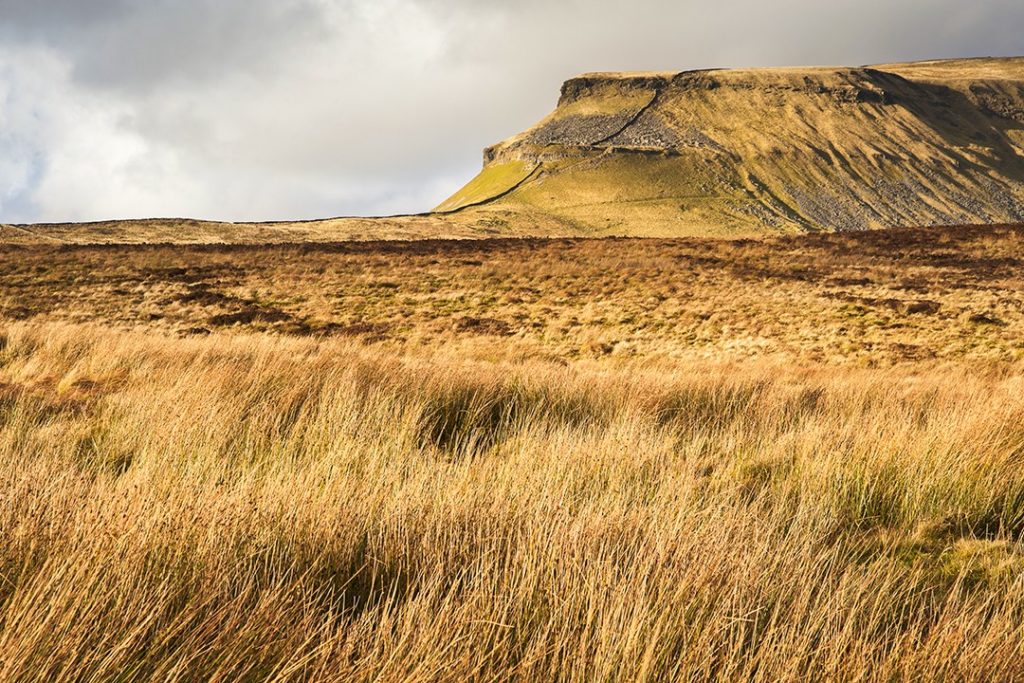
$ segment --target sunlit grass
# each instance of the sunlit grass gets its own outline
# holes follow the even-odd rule
[[[1017,542],[1024,527],[1024,373],[1020,366],[957,366],[879,370],[785,367],[768,361],[679,363],[668,370],[592,363],[482,363],[448,353],[403,357],[345,342],[226,334],[184,339],[77,326],[8,325],[0,356],[0,530],[0,676],[10,679],[242,678],[391,680],[824,679],[832,678],[1009,679],[1021,675],[1024,557]]]

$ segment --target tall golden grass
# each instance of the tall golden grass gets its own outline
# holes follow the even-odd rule
[[[664,367],[476,362],[452,356],[400,357],[345,343],[255,335],[221,335],[184,339],[79,326],[14,324],[0,332],[0,678],[11,680],[669,680],[990,680],[1024,678],[1024,557],[1017,542],[1024,527],[1024,365],[794,370],[762,361],[734,365],[695,362]]]

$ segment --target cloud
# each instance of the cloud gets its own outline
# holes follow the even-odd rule
[[[322,29],[323,6],[311,0],[0,0],[0,35],[6,42],[30,46],[48,46],[64,55],[72,67],[73,80],[99,88],[118,89],[131,93],[183,82],[218,80],[226,74],[261,73],[273,69],[275,64],[295,59],[298,46],[328,37]]]
[[[583,0],[502,2],[467,0],[0,0],[0,220],[69,220],[158,215],[188,215],[239,220],[419,211],[439,202],[478,169],[481,148],[530,125],[554,106],[560,81],[580,71],[800,64],[857,64],[937,57],[1022,53],[1024,6],[1005,0],[964,3],[959,0],[835,0],[826,4],[809,0],[689,2]]]

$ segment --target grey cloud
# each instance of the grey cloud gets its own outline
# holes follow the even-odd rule
[[[0,17],[4,18],[0,26],[0,32],[9,36],[19,36],[23,38],[62,34],[70,30],[78,29],[112,18],[116,18],[131,7],[129,0],[93,0],[86,2],[79,0],[51,0],[47,2],[36,0],[0,0]]]
[[[9,42],[43,44],[66,55],[71,60],[73,78],[91,86],[141,91],[180,81],[215,80],[239,73],[258,73],[294,57],[297,48],[331,38],[324,21],[323,5],[313,0],[102,0],[42,2],[29,0],[0,0],[0,35]]]

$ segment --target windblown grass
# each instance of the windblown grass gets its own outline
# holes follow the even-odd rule
[[[181,339],[71,325],[18,323],[3,329],[0,373],[0,678],[53,680],[172,679],[473,680],[855,679],[990,680],[1024,676],[1024,556],[1018,543],[1024,524],[1024,366],[873,369],[788,369],[759,360],[735,366],[695,361],[657,370],[592,363],[478,363],[453,356],[403,357],[342,341],[222,334]]]

